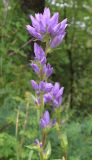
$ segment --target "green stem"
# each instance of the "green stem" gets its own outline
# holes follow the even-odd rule
[[[48,53],[49,44],[47,41],[45,51],[46,57]]]
[[[22,158],[22,149],[25,139],[23,135],[20,142],[20,143],[18,147],[18,153],[19,159],[18,160]],[[28,115],[29,107],[29,103],[27,103],[26,108],[25,118],[23,126],[23,132],[25,132],[28,119]]]
[[[24,122],[23,127],[23,131],[25,132],[28,119],[29,115],[28,113],[29,111],[29,103],[27,103],[26,109],[26,113]],[[23,145],[25,140],[24,137],[23,135],[20,143],[20,144],[21,149]]]
[[[16,156],[17,160],[19,160],[19,150],[18,137],[18,130],[19,126],[18,128],[19,124],[19,112],[20,114],[19,110],[19,108],[17,112],[16,125],[16,138],[17,142],[16,149]]]
[[[64,156],[65,160],[68,160],[67,153],[66,151],[64,154]]]
[[[40,160],[44,160],[43,157],[43,155],[41,151],[40,153]]]
[[[59,126],[57,131],[58,133],[58,137],[61,143],[61,135],[60,126]],[[64,160],[68,160],[67,151],[65,148],[64,153]],[[60,145],[61,147],[62,150],[62,145]]]
[[[46,136],[47,138],[46,132],[43,131],[42,134],[42,146],[44,147],[46,143]]]

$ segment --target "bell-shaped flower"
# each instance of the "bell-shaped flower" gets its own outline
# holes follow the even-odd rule
[[[40,73],[40,69],[37,64],[32,62],[31,65],[32,68],[36,74],[39,74]]]
[[[29,34],[30,34],[34,37],[40,40],[42,40],[42,35],[38,32],[37,32],[35,28],[30,26],[31,25],[27,25],[26,28],[28,30]]]
[[[45,74],[47,78],[51,76],[53,72],[53,66],[52,68],[50,64],[47,64],[46,66],[46,63],[43,67],[43,74]]]
[[[43,47],[41,47],[36,43],[34,43],[34,47],[35,59],[39,60],[40,61],[45,57],[45,53],[42,48]]]
[[[52,101],[53,99],[52,95],[50,93],[46,93],[45,95],[44,93],[44,103],[48,103]]]
[[[40,121],[40,126],[41,128],[45,128],[49,126],[50,122],[50,116],[48,111],[44,111],[46,112],[43,114],[43,116]]]
[[[41,119],[40,120],[40,127],[43,129],[48,128],[49,129],[55,126],[56,122],[56,119],[51,120],[50,118],[50,114],[49,114],[48,110],[46,110],[43,115]]]
[[[65,36],[66,32],[63,32],[63,34],[57,35],[51,40],[50,44],[51,48],[54,48],[58,46],[62,41]]]
[[[62,35],[64,33],[67,26],[67,18],[65,19],[61,22],[59,23],[53,28],[52,29],[51,35],[54,37],[60,35]]]
[[[47,93],[51,91],[53,87],[53,85],[54,84],[45,82],[45,93]]]
[[[61,105],[62,101],[62,97],[64,89],[64,87],[61,87],[60,89],[60,84],[57,82],[56,82],[52,90],[53,101],[53,105],[56,107],[59,107]]]
[[[40,83],[38,85],[36,81],[32,80],[31,79],[31,84],[33,89],[35,90],[38,95],[39,92],[39,95],[42,91],[44,94],[50,92],[52,90],[53,86],[53,85],[54,84],[43,81],[40,81]]]
[[[38,90],[39,87],[37,83],[35,82],[37,81],[31,80],[31,84],[33,89],[36,90]]]

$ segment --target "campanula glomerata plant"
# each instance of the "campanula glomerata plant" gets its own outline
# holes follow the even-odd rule
[[[39,130],[40,130],[41,136],[40,138],[34,140],[34,144],[30,147],[29,148],[33,150],[34,149],[38,152],[40,160],[46,160],[50,158],[51,154],[51,144],[49,140],[47,141],[48,134],[54,127],[57,134],[57,139],[58,137],[61,145],[61,148],[65,149],[64,150],[64,156],[59,158],[62,158],[63,160],[67,160],[67,137],[61,133],[61,119],[62,105],[61,107],[64,88],[63,86],[62,88],[58,82],[53,83],[49,82],[49,78],[53,73],[53,67],[48,63],[47,58],[49,53],[53,51],[53,48],[58,47],[56,46],[60,45],[66,34],[67,20],[68,19],[65,19],[61,22],[59,22],[59,13],[54,13],[53,17],[52,15],[51,17],[50,9],[49,8],[45,8],[43,14],[38,13],[37,15],[36,13],[34,18],[31,14],[30,18],[32,23],[32,27],[31,25],[27,25],[26,28],[30,35],[34,37],[35,38],[34,47],[34,51],[35,55],[34,59],[31,64],[31,66],[37,77],[38,77],[36,81],[35,80],[31,80],[31,84],[33,89],[35,93],[35,99],[34,104],[37,110]],[[42,48],[41,46],[36,43],[37,40],[41,41],[42,46],[46,46]]]

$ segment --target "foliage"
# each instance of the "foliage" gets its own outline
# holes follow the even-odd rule
[[[11,156],[14,156],[14,150],[16,145],[16,141],[15,137],[11,136],[10,135],[6,133],[2,133],[1,135],[0,133],[0,159],[2,157],[3,158],[7,158],[11,157],[14,158]]]
[[[89,116],[89,117],[82,120],[81,121],[77,119],[71,121],[66,124],[62,130],[64,129],[67,134],[68,138],[69,147],[68,148],[69,160],[91,160],[92,156],[92,151],[91,153],[92,147],[92,135],[91,137],[92,133],[92,116]],[[53,135],[51,135],[52,143],[53,145],[53,140],[56,144],[56,146],[52,152],[53,152],[52,156],[53,155],[52,159],[55,158],[56,158],[57,154],[58,156],[60,152],[61,154],[61,151],[58,145],[58,142],[55,142],[56,140]],[[58,150],[58,155],[57,153]],[[58,158],[60,158],[59,156]]]

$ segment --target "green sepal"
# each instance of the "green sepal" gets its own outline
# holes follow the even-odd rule
[[[43,37],[43,42],[44,42],[48,43],[50,40],[50,35],[49,34],[45,34],[44,39]]]

